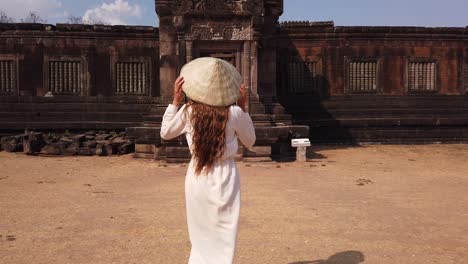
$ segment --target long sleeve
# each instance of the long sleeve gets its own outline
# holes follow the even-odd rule
[[[171,139],[177,137],[185,132],[186,122],[186,118],[184,109],[186,105],[183,105],[179,111],[177,106],[170,104],[167,108],[164,114],[162,122],[160,134],[162,139]]]
[[[249,114],[244,112],[241,108],[237,107],[235,107],[235,112],[234,110],[235,118],[235,130],[238,137],[244,146],[248,147],[248,148],[253,146],[256,140],[255,129],[253,123]]]

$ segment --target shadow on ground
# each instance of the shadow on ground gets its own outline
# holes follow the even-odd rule
[[[316,145],[312,144],[312,146],[308,148],[307,153],[307,158],[310,159],[326,159],[327,157],[317,152],[329,150],[336,150],[354,148],[359,148],[363,146],[357,143],[353,143],[355,144],[328,144]]]
[[[324,160],[328,157],[318,152],[321,152],[319,151],[334,150],[346,149],[353,148],[360,148],[365,146],[357,143],[351,144],[316,144],[312,143],[312,146],[307,148],[306,155],[307,161],[315,161]],[[291,152],[287,155],[280,156],[278,157],[272,156],[272,160],[276,162],[283,163],[288,163],[295,162],[296,160],[295,152]],[[292,150],[295,151],[295,148]]]
[[[290,264],[358,264],[364,262],[365,258],[363,253],[359,251],[343,251],[345,252],[340,252],[333,255],[328,258],[329,259],[323,260],[301,261],[287,263]]]

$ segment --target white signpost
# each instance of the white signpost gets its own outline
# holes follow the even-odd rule
[[[299,138],[297,139],[292,139],[291,142],[292,147],[296,147],[297,148],[296,153],[296,160],[300,162],[305,162],[306,160],[306,155],[307,147],[310,147],[311,145],[310,140],[307,138]]]

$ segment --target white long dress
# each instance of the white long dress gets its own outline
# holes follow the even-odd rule
[[[248,113],[243,112],[239,106],[231,106],[226,131],[226,147],[223,157],[216,161],[213,168],[203,174],[196,176],[195,171],[195,164],[193,158],[189,164],[185,180],[186,211],[189,235],[192,247],[188,264],[229,264],[233,262],[236,246],[240,209],[240,182],[239,175],[234,158],[238,148],[238,138],[247,147],[252,146],[256,139],[253,123]],[[163,118],[161,129],[161,138],[170,139],[185,133],[188,145],[192,147],[192,127],[189,120],[190,108],[185,113],[184,108],[189,106],[183,105],[179,111],[177,107],[171,104],[167,108]]]

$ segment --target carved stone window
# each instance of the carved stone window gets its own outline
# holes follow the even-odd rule
[[[435,60],[427,59],[411,59],[408,63],[407,84],[408,92],[435,92],[438,90],[437,79],[437,63]]]
[[[17,93],[17,64],[15,60],[11,59],[4,59],[0,58],[0,95],[13,95]]]
[[[148,95],[150,86],[150,76],[151,68],[150,62],[148,58],[121,60],[116,60],[114,64],[113,72],[114,80],[114,95]]]
[[[49,63],[49,81],[48,90],[54,94],[61,95],[77,95],[81,94],[82,90],[81,72],[82,68],[81,61],[66,61],[51,60]]]
[[[286,69],[286,76],[285,80],[287,84],[288,90],[290,93],[299,94],[311,94],[319,92],[320,88],[320,81],[319,77],[322,71],[320,61],[304,61],[300,59],[292,59],[287,62]]]
[[[56,56],[46,55],[44,59],[44,83],[45,89],[44,93],[50,92],[54,95],[87,95],[89,84],[87,70],[87,62],[85,57],[71,56]]]
[[[468,63],[464,63],[463,72],[463,89],[462,93],[463,93],[467,94],[468,92]]]
[[[379,66],[378,59],[372,58],[354,58],[350,59],[347,59],[346,70],[346,78],[345,93],[374,93],[378,92],[378,70]]]

